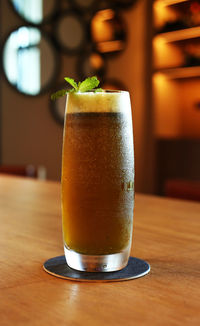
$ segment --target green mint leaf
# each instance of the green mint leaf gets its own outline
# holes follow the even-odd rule
[[[51,100],[56,100],[58,98],[62,97],[66,95],[68,91],[65,89],[61,89],[63,90],[60,90],[56,92],[51,95]]]
[[[99,81],[96,76],[92,76],[94,77],[89,77],[84,80],[84,81],[79,84],[78,91],[82,92],[86,92],[92,90],[98,86],[100,82]]]
[[[100,92],[104,92],[104,90],[102,88],[98,88],[94,90],[95,93]]]
[[[74,79],[67,77],[64,78],[66,82],[67,81],[76,91],[78,90],[78,86],[76,82],[75,83]]]
[[[83,82],[78,82],[78,85],[72,78],[66,77],[64,78],[66,82],[67,82],[73,87],[70,89],[63,89],[56,92],[51,95],[51,99],[53,100],[57,100],[56,99],[66,95],[68,93],[83,92],[92,91],[92,89],[95,93],[98,92],[103,92],[103,89],[99,88],[97,88],[100,82],[99,81],[96,76],[92,76],[94,77],[90,77],[86,78]]]

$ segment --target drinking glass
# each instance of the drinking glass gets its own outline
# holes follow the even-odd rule
[[[129,93],[125,91],[106,91],[102,92],[69,93],[67,97],[63,141],[62,166],[62,213],[64,248],[66,260],[69,266],[75,270],[93,272],[108,272],[122,269],[127,265],[131,247],[134,199],[134,160],[131,106]]]

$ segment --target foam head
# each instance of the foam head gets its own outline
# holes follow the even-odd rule
[[[125,112],[130,109],[130,97],[128,91],[106,91],[102,92],[87,92],[83,93],[79,92],[75,93],[70,93],[67,95],[66,108],[66,113],[81,113],[98,112],[96,113],[110,112],[114,113],[121,112],[119,113]]]

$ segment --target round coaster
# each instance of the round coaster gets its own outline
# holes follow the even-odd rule
[[[133,279],[141,277],[149,273],[150,269],[150,265],[146,262],[138,258],[132,257],[129,258],[128,265],[123,269],[118,271],[112,272],[83,272],[72,269],[67,265],[64,254],[63,256],[54,257],[46,261],[43,266],[44,270],[48,273],[54,276],[70,280],[81,281],[103,282],[116,281],[120,281]]]

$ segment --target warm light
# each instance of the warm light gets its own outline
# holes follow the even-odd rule
[[[167,45],[166,44],[166,40],[165,37],[158,35],[153,39],[153,44],[155,48],[156,46],[156,49],[161,50],[162,50],[163,46]]]
[[[153,41],[153,48],[154,56],[153,54],[154,67],[158,69],[164,67],[168,68],[173,66],[174,67],[179,66],[184,64],[184,58],[180,49],[180,48],[171,43],[166,42],[164,38],[162,37],[155,37]]]
[[[162,65],[166,66],[165,60],[166,62],[166,57],[165,52],[166,54],[166,48],[168,47],[168,43],[165,42],[165,39],[164,39],[160,37],[157,37],[153,39],[153,66],[157,68],[164,66]],[[164,64],[163,62],[164,60]]]
[[[164,74],[160,72],[156,73],[155,73],[153,77],[154,82],[157,86],[161,87],[165,86],[166,82],[166,78],[165,74]]]
[[[96,43],[96,47],[98,51],[102,53],[113,52],[123,50],[124,46],[124,38],[123,33],[124,35],[123,27],[121,22],[115,14],[115,12],[111,9],[107,9],[105,10],[101,10],[98,12],[96,14],[93,18],[91,24],[91,32],[93,41]]]
[[[109,9],[105,9],[107,10],[101,10],[98,12],[96,14],[93,18],[91,24],[91,32],[93,41],[96,43],[96,47],[99,52],[103,53],[121,51],[124,47],[124,31],[122,22],[119,19],[113,10]]]
[[[114,36],[113,34],[114,32],[113,26],[111,22],[111,18],[112,20],[114,16],[114,11],[110,9],[106,9],[108,10],[102,10],[100,11],[93,17],[91,25],[92,36],[94,41],[97,42],[103,42],[112,40]]]
[[[157,28],[161,28],[165,23],[165,22],[170,21],[174,21],[177,19],[177,15],[175,11],[169,7],[167,7],[163,1],[157,1],[155,2],[154,3],[154,24]]]
[[[156,6],[158,4],[162,4],[164,6],[169,6],[171,5],[180,3],[190,1],[188,0],[159,0],[155,1]]]
[[[103,53],[110,52],[119,51],[123,49],[124,47],[124,43],[121,41],[112,41],[108,42],[109,41],[105,42],[101,42],[97,44],[97,48],[99,52]]]
[[[103,65],[103,61],[101,57],[101,56],[96,53],[93,53],[90,58],[90,63],[91,67],[92,67],[96,70],[100,69]]]
[[[180,132],[180,126],[179,113],[180,115],[179,106],[180,95],[179,88],[179,83],[177,83],[172,80],[168,79],[164,73],[154,73],[153,80],[153,90],[154,112],[154,125],[155,129],[154,129],[156,137],[177,137]]]

